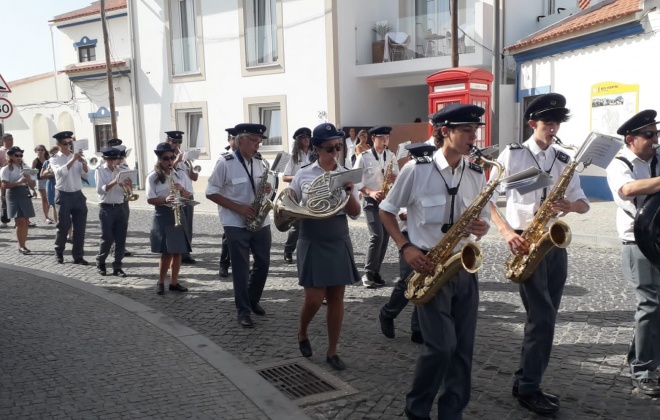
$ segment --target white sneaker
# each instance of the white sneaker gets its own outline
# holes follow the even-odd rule
[[[374,281],[366,274],[365,273],[362,277],[362,281],[363,285],[364,286],[368,288],[373,288],[374,286]]]
[[[7,223],[0,223],[0,228],[7,228],[9,227]]]

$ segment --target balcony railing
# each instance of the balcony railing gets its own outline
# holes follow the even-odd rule
[[[446,56],[451,55],[451,18],[449,12],[444,12],[431,15],[420,15],[401,18],[394,21],[381,19],[361,22],[356,29],[356,63],[359,65]],[[475,28],[474,1],[467,1],[471,8],[459,10],[459,23],[458,38],[459,54],[467,54],[475,52]],[[382,37],[375,33],[372,29],[377,22],[384,24],[390,28]]]

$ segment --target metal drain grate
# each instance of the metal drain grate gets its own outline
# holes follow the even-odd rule
[[[346,383],[313,365],[306,358],[294,361],[284,361],[256,368],[256,372],[271,384],[299,405],[307,405],[330,400],[358,392]]]

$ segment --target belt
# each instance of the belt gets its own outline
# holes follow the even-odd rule
[[[636,241],[629,241],[623,240],[622,243],[624,245],[636,245]]]
[[[98,204],[102,207],[116,207],[124,205],[123,201],[122,203],[100,203]]]

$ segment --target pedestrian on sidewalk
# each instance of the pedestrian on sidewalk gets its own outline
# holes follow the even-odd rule
[[[32,169],[36,169],[38,171],[37,176],[37,188],[39,192],[39,196],[41,201],[41,205],[44,216],[44,221],[47,223],[52,224],[52,220],[48,218],[49,207],[46,189],[46,185],[48,177],[42,177],[42,171],[44,163],[50,159],[49,153],[44,145],[38,145],[35,149],[37,156],[32,163]]]
[[[13,145],[13,138],[12,134],[8,133],[2,133],[2,145],[0,148],[0,169],[4,167],[8,164],[8,159],[7,152]],[[0,221],[0,228],[7,228],[9,223],[11,219],[7,215],[6,192],[5,187],[0,187],[1,202],[0,205],[1,210]]]
[[[344,317],[344,298],[345,286],[358,282],[360,278],[354,259],[353,248],[350,237],[347,216],[356,219],[361,211],[356,188],[350,183],[345,186],[345,190],[339,200],[343,201],[346,195],[350,195],[346,206],[334,216],[320,219],[300,219],[297,264],[299,283],[304,289],[304,300],[300,313],[300,324],[297,337],[301,354],[305,357],[311,357],[312,350],[308,335],[308,327],[321,306],[325,296],[327,303],[327,323],[328,347],[326,353],[326,361],[336,370],[345,370],[345,364],[337,354],[337,348]],[[344,132],[337,130],[333,124],[325,123],[314,128],[311,140],[319,159],[297,172],[290,186],[303,207],[310,200],[319,198],[308,193],[310,184],[326,173],[340,173],[348,170],[336,162],[341,154]]]
[[[494,194],[490,203],[492,219],[513,254],[525,254],[531,245],[520,235],[544,213],[538,210],[562,178],[563,170],[570,164],[571,158],[556,142],[558,132],[562,123],[570,120],[570,111],[566,107],[565,96],[555,93],[549,93],[540,96],[530,103],[524,114],[527,125],[533,129],[533,135],[523,143],[512,143],[500,155],[498,160],[505,168],[505,176],[518,173],[532,166],[550,175],[554,182],[552,186],[522,195],[513,189],[506,192],[506,219],[501,216],[496,207],[498,194]],[[567,252],[566,248],[552,247],[543,258],[529,279],[519,284],[519,293],[526,312],[526,320],[519,367],[515,373],[512,394],[522,406],[538,414],[550,414],[559,410],[559,397],[542,391],[541,383],[551,355],[556,322],[568,270]],[[551,209],[561,217],[570,212],[585,214],[590,208],[586,195],[581,187],[579,175],[574,172],[562,198],[551,203]],[[495,168],[491,171],[490,179],[496,179],[499,171]],[[546,221],[546,228],[555,222],[554,218]]]
[[[28,174],[24,174],[23,158],[24,151],[17,146],[14,146],[7,150],[8,164],[0,170],[0,177],[3,187],[6,191],[7,214],[9,218],[15,219],[15,232],[18,244],[18,251],[22,254],[27,255],[31,252],[26,246],[29,218],[35,216],[33,205],[29,195],[29,186],[35,187],[36,181]]]
[[[660,193],[660,158],[657,147],[658,141],[656,110],[644,110],[634,115],[617,130],[617,134],[624,136],[625,146],[620,153],[610,164],[607,169],[607,180],[617,206],[616,225],[622,244],[622,269],[624,277],[634,289],[637,304],[634,333],[627,356],[627,362],[631,370],[632,384],[642,393],[652,396],[660,396],[660,384],[656,370],[660,364],[660,267],[647,259],[640,249],[636,241],[634,225],[637,209],[650,195]],[[652,230],[656,226],[647,226]]]
[[[160,254],[159,267],[159,277],[156,288],[157,295],[164,295],[164,279],[170,271],[170,280],[169,291],[186,292],[189,290],[178,282],[178,278],[181,266],[181,255],[190,251],[190,241],[186,227],[186,213],[182,210],[183,205],[178,199],[189,199],[192,195],[192,186],[189,180],[185,175],[181,176],[174,166],[176,155],[175,149],[168,143],[159,143],[154,151],[158,158],[153,171],[147,177],[146,193],[148,205],[154,205],[154,216],[150,234],[151,252]]]
[[[53,169],[50,163],[50,158],[59,152],[59,146],[53,146],[49,152],[49,160],[46,160],[43,164],[41,173],[41,177],[46,180],[46,194],[48,209],[46,213],[47,223],[49,224],[53,224],[57,223],[58,218],[56,205],[55,204],[55,177]],[[53,217],[52,219],[48,216],[52,207]]]

